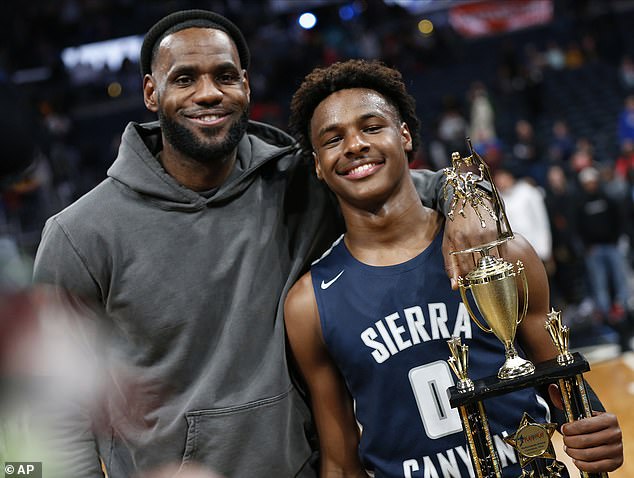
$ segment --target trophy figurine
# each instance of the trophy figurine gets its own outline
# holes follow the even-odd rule
[[[506,359],[497,374],[473,380],[468,377],[468,346],[455,337],[448,341],[450,352],[449,365],[458,379],[457,385],[448,389],[451,407],[458,408],[476,478],[498,478],[502,476],[502,469],[490,432],[484,400],[522,389],[557,383],[561,391],[565,415],[569,422],[592,415],[582,374],[590,369],[587,361],[578,353],[569,353],[569,329],[562,325],[560,313],[553,310],[547,316],[545,327],[558,351],[557,358],[536,364],[519,356],[514,345],[517,328],[528,312],[528,282],[521,260],[513,264],[491,254],[491,250],[514,238],[503,204],[493,183],[489,168],[467,139],[470,155],[464,158],[457,152],[452,153],[452,167],[444,169],[447,179],[445,198],[449,197],[449,189],[453,193],[448,216],[453,221],[455,209],[459,206],[458,214],[465,216],[465,207],[470,206],[479,219],[482,227],[487,227],[483,214],[488,214],[496,225],[498,238],[490,242],[451,253],[477,255],[476,267],[458,281],[461,297],[470,317],[483,331],[494,334],[504,345]],[[563,466],[555,457],[551,437],[556,428],[554,423],[537,423],[525,412],[516,432],[505,440],[516,450],[522,470],[522,476],[538,478],[560,478]],[[606,473],[580,473],[583,478],[607,477]],[[474,313],[466,291],[470,290],[480,317]]]

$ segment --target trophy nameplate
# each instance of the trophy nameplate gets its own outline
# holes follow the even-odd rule
[[[554,478],[550,470],[558,470],[566,467],[558,462],[557,462],[554,449],[551,438],[556,430],[557,425],[553,423],[536,423],[528,414],[524,413],[517,430],[514,434],[504,439],[515,449],[518,455],[523,472],[532,472],[532,476],[541,476]]]

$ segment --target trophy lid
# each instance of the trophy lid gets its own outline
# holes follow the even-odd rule
[[[488,255],[480,258],[478,262],[478,266],[467,274],[465,278],[467,283],[471,285],[476,284],[482,284],[509,277],[515,276],[514,265],[501,259]]]

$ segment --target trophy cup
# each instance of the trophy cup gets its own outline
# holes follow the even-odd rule
[[[497,229],[497,239],[487,243],[452,253],[479,255],[475,268],[458,281],[462,300],[471,318],[483,331],[494,334],[505,347],[505,360],[496,375],[473,380],[468,377],[468,346],[462,344],[460,338],[454,337],[447,342],[450,350],[449,364],[459,382],[448,390],[451,407],[458,408],[476,478],[497,478],[502,476],[502,470],[490,432],[484,400],[525,388],[557,383],[561,391],[566,417],[569,422],[592,415],[582,375],[590,366],[578,353],[569,353],[569,329],[561,324],[561,314],[553,310],[547,316],[545,326],[559,353],[556,358],[536,365],[518,355],[514,343],[517,327],[526,315],[528,308],[528,283],[521,260],[513,264],[491,254],[491,250],[514,238],[503,204],[493,183],[489,168],[467,139],[470,155],[463,159],[457,151],[452,154],[452,167],[445,169],[447,184],[454,191],[448,216],[453,221],[455,208],[460,204],[459,214],[465,216],[465,207],[470,206],[479,219],[482,227],[486,227],[482,211],[493,219]],[[551,439],[557,425],[550,423],[537,423],[525,412],[516,432],[505,439],[517,452],[523,477],[544,478],[559,478],[564,467],[556,458]],[[474,312],[466,295],[470,289],[481,320]],[[580,473],[583,478],[607,477],[606,473]]]

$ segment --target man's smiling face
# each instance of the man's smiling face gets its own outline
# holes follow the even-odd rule
[[[223,31],[210,28],[188,28],[166,36],[160,43],[152,67],[152,74],[144,79],[144,97],[149,109],[158,113],[165,140],[175,149],[200,162],[214,161],[233,152],[247,127],[250,89],[246,72],[242,70],[237,50],[231,38]]]

